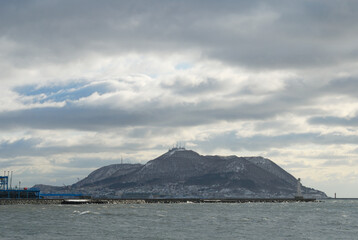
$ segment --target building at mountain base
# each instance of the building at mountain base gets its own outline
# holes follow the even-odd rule
[[[21,189],[17,188],[11,188],[11,183],[9,188],[9,176],[0,176],[0,199],[39,199],[40,197],[40,190],[32,188],[29,189],[25,188]]]
[[[22,190],[10,189],[8,190],[0,190],[0,199],[39,199],[40,197],[40,190],[34,189],[24,189]]]

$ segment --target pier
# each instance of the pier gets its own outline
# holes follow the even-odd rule
[[[39,199],[40,197],[40,191],[37,189],[27,189],[26,187],[22,189],[20,187],[21,181],[19,181],[19,187],[12,188],[12,170],[10,176],[10,172],[9,170],[6,176],[6,171],[4,171],[4,176],[0,176],[0,198],[1,200],[6,199]]]

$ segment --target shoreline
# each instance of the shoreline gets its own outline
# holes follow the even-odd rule
[[[0,199],[0,205],[24,205],[31,204],[35,205],[72,204],[141,204],[148,203],[146,204],[155,203],[173,204],[176,203],[266,203],[272,203],[295,202],[318,202],[320,201],[312,198],[308,199],[280,198],[252,198],[250,199],[246,198],[238,199],[240,198],[232,199],[206,199],[175,198],[171,199]]]

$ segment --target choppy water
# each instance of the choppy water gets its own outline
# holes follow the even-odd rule
[[[129,239],[358,239],[358,201],[329,200],[321,203],[252,203],[222,204],[218,203],[194,204],[177,204],[99,205],[14,205],[0,206],[0,239]]]

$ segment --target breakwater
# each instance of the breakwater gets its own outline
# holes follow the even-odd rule
[[[232,199],[234,198],[226,199],[199,199],[195,198],[193,199],[189,199],[183,198],[185,199],[145,199],[144,201],[147,203],[238,203],[259,202],[269,202],[273,203],[286,202],[313,202],[317,200],[315,199],[305,199],[283,198],[238,198]]]
[[[65,204],[67,200],[68,199],[0,199],[0,205],[16,205],[35,204],[39,205],[44,204],[42,205],[51,204]],[[145,201],[143,200],[136,200],[116,199],[89,199],[83,203],[90,204],[134,204],[145,203]]]
[[[62,200],[60,199],[0,199],[0,205],[15,205],[32,204],[61,204]]]
[[[246,203],[253,202],[251,203],[260,202],[276,203],[289,202],[313,202],[317,199],[299,199],[285,198],[269,199],[265,198],[261,199],[257,198],[247,199],[249,198],[237,199],[190,199],[186,198],[180,199],[175,198],[173,199],[87,199],[82,202],[71,202],[71,200],[65,199],[0,199],[0,205],[13,205],[36,204],[97,204],[133,204],[156,203],[164,203],[168,204],[175,203]]]

